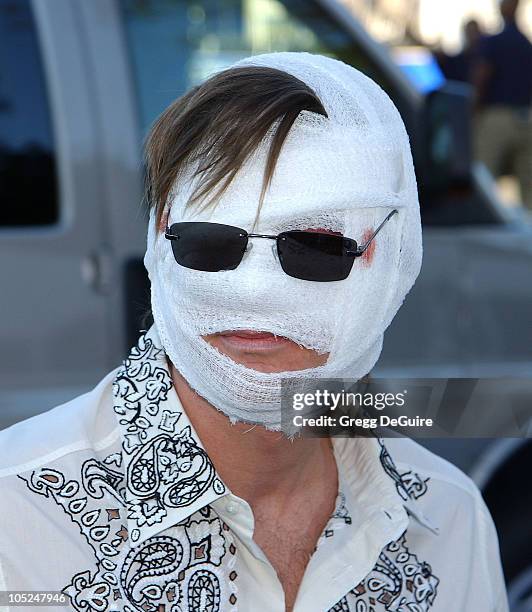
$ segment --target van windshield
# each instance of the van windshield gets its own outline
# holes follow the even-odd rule
[[[383,79],[371,65],[367,56],[356,45],[353,37],[343,30],[329,13],[317,2],[305,0],[121,0],[121,6],[139,101],[140,122],[144,134],[156,117],[176,98],[193,85],[215,72],[246,56],[275,51],[306,51],[330,56],[341,60],[363,71],[387,89]]]

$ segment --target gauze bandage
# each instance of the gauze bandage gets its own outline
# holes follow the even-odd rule
[[[395,207],[400,213],[393,216],[376,238],[372,260],[357,259],[347,280],[321,283],[295,279],[284,273],[272,249],[273,241],[251,238],[252,247],[236,270],[216,272],[196,271],[179,266],[172,255],[171,244],[155,226],[153,211],[150,220],[145,264],[150,276],[153,317],[166,353],[190,386],[234,422],[239,421],[263,425],[271,429],[280,429],[281,381],[299,378],[361,378],[372,369],[381,351],[384,333],[419,273],[422,252],[418,197],[408,137],[398,111],[383,90],[361,72],[337,60],[313,54],[288,52],[260,55],[240,61],[235,66],[253,65],[274,67],[297,77],[314,90],[327,112],[328,118],[306,111],[301,112],[285,141],[254,232],[273,235],[288,229],[324,228],[339,232],[360,242]],[[235,225],[251,232],[261,190],[269,137],[241,169],[227,191],[216,202],[215,208],[201,212],[187,204],[197,180],[184,176],[175,184],[168,200],[169,224],[182,221],[207,221]],[[201,336],[237,328],[271,332],[328,356],[326,364],[311,369],[264,374],[234,362],[205,341]]]

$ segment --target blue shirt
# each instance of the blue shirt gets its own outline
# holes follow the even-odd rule
[[[528,39],[518,28],[516,22],[507,22],[503,30],[496,35],[484,37],[481,41],[479,52],[480,58],[489,64],[493,71],[491,78],[487,82],[485,94],[483,101],[484,105],[502,105],[519,107],[530,106],[532,99],[532,45]]]

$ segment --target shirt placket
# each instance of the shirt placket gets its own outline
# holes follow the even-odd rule
[[[337,458],[339,485],[339,497],[335,511],[318,542],[318,546],[307,567],[298,593],[293,612],[328,612],[353,589],[357,587],[371,571],[375,565],[383,548],[396,539],[406,530],[408,523],[408,516],[399,499],[380,506],[377,502],[371,510],[365,510],[364,516],[358,516],[355,501],[344,473],[344,468]],[[343,507],[344,520],[338,516],[338,512]]]
[[[238,585],[240,610],[259,610],[263,612],[284,612],[285,605],[283,588],[275,570],[262,550],[253,539],[254,529],[254,517],[251,508],[247,502],[231,493],[226,495],[210,505],[218,515],[231,530],[237,550],[237,565],[239,578]]]

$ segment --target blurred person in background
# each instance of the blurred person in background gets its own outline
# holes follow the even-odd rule
[[[504,23],[503,31],[495,35],[483,37],[480,43],[478,53],[478,61],[475,67],[473,81],[475,89],[474,100],[476,114],[475,137],[476,158],[485,164],[495,178],[505,174],[513,174],[519,182],[522,203],[532,211],[532,44],[520,30],[516,22],[516,14],[520,0],[501,0],[500,10]]]
[[[478,56],[479,44],[483,33],[478,21],[474,19],[467,20],[463,27],[463,37],[464,43],[462,51],[454,55],[448,55],[440,49],[434,52],[435,57],[442,72],[447,80],[455,80],[468,83],[472,83],[474,67],[478,60]]]

